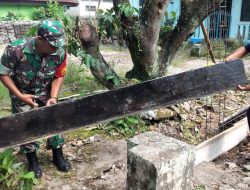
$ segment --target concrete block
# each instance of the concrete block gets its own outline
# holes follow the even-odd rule
[[[160,133],[156,132],[148,132],[136,136],[128,140],[128,161],[127,188],[129,190],[187,190],[191,189],[191,178],[193,173],[193,169],[195,157],[195,147],[187,144],[183,142],[170,137],[167,137]]]

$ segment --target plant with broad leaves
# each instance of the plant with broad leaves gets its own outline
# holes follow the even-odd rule
[[[13,189],[18,187],[21,190],[32,190],[33,186],[33,185],[38,183],[38,181],[35,177],[34,172],[25,172],[24,167],[22,162],[14,162],[16,161],[13,154],[14,150],[14,149],[9,148],[4,151],[5,152],[0,153],[0,188],[7,189]]]
[[[125,15],[126,17],[137,16],[139,15],[139,9],[136,8],[131,6],[129,3],[122,3],[118,4],[118,7],[121,13]]]
[[[46,6],[42,7],[34,8],[33,17],[34,20],[40,20],[53,18],[56,19],[60,19],[64,17],[64,10],[63,6],[62,6],[55,0],[51,0],[47,2]]]
[[[160,35],[166,35],[166,33],[168,33],[172,31],[176,23],[177,19],[177,13],[174,11],[168,12],[166,11],[165,13],[164,22],[161,27],[160,31]]]
[[[106,132],[107,132],[112,135],[113,133],[117,133],[123,136],[127,136],[130,137],[141,132],[146,132],[148,129],[148,125],[147,127],[146,122],[137,116],[128,116],[128,117],[121,119],[119,119],[110,123],[105,127]]]

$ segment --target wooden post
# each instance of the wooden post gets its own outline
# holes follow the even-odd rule
[[[205,40],[208,48],[209,53],[213,62],[216,63],[213,52],[211,46],[209,38],[205,27],[201,19],[199,17],[199,22],[201,26],[204,37]]]

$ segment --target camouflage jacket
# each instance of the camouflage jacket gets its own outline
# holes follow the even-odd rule
[[[0,67],[0,74],[5,75],[9,75],[12,79],[17,87],[22,93],[27,94],[32,94],[37,96],[40,101],[45,103],[49,96],[52,81],[54,77],[55,73],[57,69],[63,62],[66,54],[64,49],[60,48],[54,53],[41,58],[38,53],[35,47],[35,37],[29,40],[25,39],[19,39],[13,42],[7,46],[1,58]],[[10,94],[14,110],[17,110],[13,113],[19,112],[25,110],[18,110],[19,107],[26,106],[23,102],[19,101],[13,94]]]

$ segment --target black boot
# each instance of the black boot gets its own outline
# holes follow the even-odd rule
[[[64,156],[63,155],[62,147],[56,149],[52,149],[53,157],[53,162],[56,166],[58,170],[63,172],[67,172],[69,171],[71,167],[69,162],[65,160]]]
[[[36,152],[29,152],[31,153],[26,153],[26,155],[28,162],[28,170],[29,172],[33,171],[35,175],[36,178],[39,179],[42,177],[42,172],[39,166],[38,160],[37,159]]]

